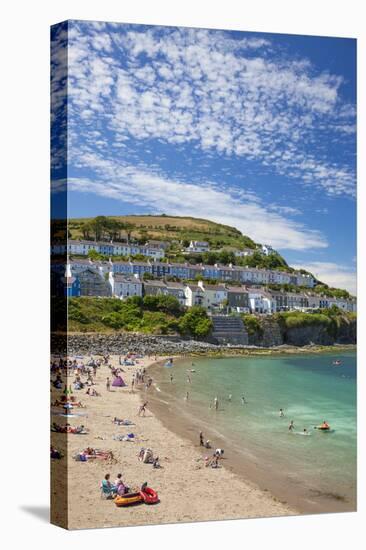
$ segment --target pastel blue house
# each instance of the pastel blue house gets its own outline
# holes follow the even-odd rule
[[[79,279],[77,276],[73,276],[71,272],[71,268],[70,264],[67,264],[65,275],[63,279],[64,287],[64,295],[67,297],[81,297],[81,284]]]

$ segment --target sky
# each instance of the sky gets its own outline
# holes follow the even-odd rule
[[[57,108],[62,104],[67,112],[67,133],[62,131],[66,126],[58,122],[58,138],[54,137],[52,178],[55,189],[68,189],[68,217],[134,214],[161,214],[199,217],[234,226],[257,242],[270,244],[284,256],[290,265],[307,269],[330,285],[356,292],[356,41],[351,39],[92,22],[71,21],[53,31],[52,84],[54,99],[54,120],[58,120]],[[67,98],[62,101],[62,78],[67,78]],[[61,145],[67,143],[67,161],[60,160]],[[67,77],[61,68],[67,49]]]

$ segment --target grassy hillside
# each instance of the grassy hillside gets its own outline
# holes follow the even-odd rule
[[[102,223],[107,220],[98,236],[115,238],[114,240],[124,239],[128,237],[142,242],[153,239],[171,242],[178,241],[203,240],[209,242],[212,248],[219,248],[223,246],[230,246],[240,248],[246,247],[255,248],[255,242],[235,228],[203,219],[187,217],[178,217],[162,215],[158,216],[147,215],[131,216],[113,216],[93,218],[76,218],[70,219],[68,224],[69,236],[74,239],[85,238],[95,238],[95,224],[96,220],[103,218]]]

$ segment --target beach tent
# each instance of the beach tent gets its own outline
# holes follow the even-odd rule
[[[126,386],[126,384],[122,378],[122,377],[118,375],[118,376],[115,377],[113,381],[112,386],[122,387]]]

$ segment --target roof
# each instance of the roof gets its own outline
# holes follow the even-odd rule
[[[225,285],[219,285],[207,284],[203,282],[203,286],[204,290],[221,291],[226,291],[226,289]]]
[[[151,281],[144,281],[144,286],[159,287],[166,287],[166,283],[165,282],[160,280],[157,281],[153,280],[149,280]]]
[[[114,277],[114,281],[117,282],[123,282],[137,284],[142,284],[140,280],[141,279],[139,279],[135,277],[127,277],[123,275],[119,274],[115,274]]]
[[[196,292],[203,293],[203,292],[202,288],[196,285],[192,285],[188,284],[189,285],[185,285],[185,287],[190,289],[192,292]]]
[[[227,287],[228,294],[229,293],[248,293],[248,291],[245,287],[233,286],[229,286],[231,287]]]
[[[165,283],[166,287],[174,289],[174,288],[179,289],[184,289],[184,287],[186,286],[179,282],[173,282],[169,281]]]

